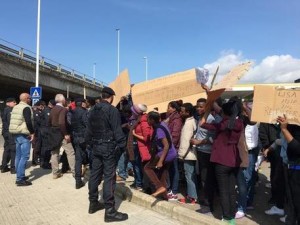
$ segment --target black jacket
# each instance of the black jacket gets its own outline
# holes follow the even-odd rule
[[[116,143],[116,147],[118,147],[121,149],[125,149],[126,145],[126,137],[122,130],[121,124],[121,120],[119,112],[116,108],[104,100],[103,102],[97,104],[89,111],[88,118],[87,129],[85,138],[87,142],[92,144],[94,140],[95,141],[113,141]]]
[[[259,137],[263,148],[265,149],[271,146],[274,141],[279,138],[280,130],[279,126],[272,124],[264,123],[260,123],[259,128]]]
[[[4,108],[2,116],[2,134],[3,136],[7,136],[9,133],[9,129],[10,121],[11,113],[13,108],[8,106]]]

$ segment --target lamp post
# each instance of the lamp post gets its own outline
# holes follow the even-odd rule
[[[148,79],[148,59],[145,55],[143,58],[145,61],[145,76],[147,82]]]
[[[95,83],[96,75],[96,63],[94,63],[93,66],[93,77]]]
[[[36,81],[35,86],[38,87],[39,85],[39,64],[40,42],[40,10],[41,0],[38,0],[38,4],[37,21],[37,34],[36,51]]]
[[[120,71],[120,29],[116,29],[117,33],[117,75],[119,75]]]

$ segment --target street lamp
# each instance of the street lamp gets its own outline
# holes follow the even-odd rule
[[[145,55],[143,58],[145,61],[145,76],[147,82],[148,79],[148,59]]]
[[[120,29],[116,29],[117,33],[117,75],[119,75],[120,71]]]
[[[93,78],[95,82],[96,74],[96,63],[94,63],[93,66]]]
[[[40,42],[40,10],[41,0],[38,0],[38,4],[37,21],[37,34],[36,51],[36,82],[35,86],[38,87],[39,85],[39,64]]]

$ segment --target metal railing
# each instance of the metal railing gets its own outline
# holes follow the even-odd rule
[[[40,66],[48,69],[53,70],[61,74],[63,74],[84,82],[90,84],[103,88],[105,86],[107,86],[107,84],[90,76],[68,67],[42,56],[40,56],[40,61],[39,59]],[[2,52],[18,58],[22,60],[30,62],[35,64],[36,62],[35,53],[31,51],[9,42],[1,38],[0,39],[0,52]]]

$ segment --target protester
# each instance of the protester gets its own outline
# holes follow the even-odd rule
[[[236,220],[244,217],[247,209],[253,209],[254,187],[256,177],[255,173],[255,165],[260,148],[259,144],[258,131],[258,127],[256,123],[250,121],[251,115],[251,107],[250,109],[245,101],[243,104],[243,111],[240,117],[244,121],[245,130],[242,134],[240,138],[238,148],[239,146],[239,153],[242,161],[240,167],[238,174],[237,180],[238,192],[238,210],[235,216]]]
[[[197,151],[197,157],[199,168],[200,180],[198,181],[199,187],[203,186],[203,193],[199,193],[202,195],[198,197],[200,205],[206,207],[201,207],[200,212],[205,213],[213,212],[214,209],[213,204],[214,194],[216,185],[216,181],[214,169],[214,164],[210,160],[212,148],[213,139],[215,138],[215,132],[210,130],[205,129],[201,127],[201,120],[205,115],[206,103],[206,99],[200,97],[197,101],[196,108],[199,120],[198,122],[197,131],[194,138],[191,139],[191,144],[195,146]],[[210,113],[209,113],[206,120],[207,124],[215,123],[215,117]]]
[[[296,125],[288,124],[288,120],[285,115],[278,117],[277,122],[280,123],[281,131],[283,135],[287,142],[287,147],[286,151],[288,158],[288,166],[287,177],[288,175],[287,183],[288,191],[289,195],[288,200],[286,224],[290,225],[293,224],[300,224],[300,197],[299,199],[300,191],[300,186],[299,182],[300,178],[300,127]]]
[[[218,124],[211,124],[205,123],[205,119],[202,119],[201,123],[202,123],[201,127],[205,129],[212,130],[216,130],[216,138],[213,143],[211,157],[210,161],[215,163],[215,172],[218,185],[219,189],[221,204],[222,208],[223,220],[229,224],[235,224],[236,202],[236,198],[235,187],[238,170],[241,161],[240,160],[239,153],[237,145],[241,134],[244,128],[242,120],[236,118],[239,113],[236,101],[230,101],[222,105],[223,116],[223,120]]]
[[[168,104],[167,113],[167,118],[165,121],[169,128],[172,140],[172,142],[176,150],[178,151],[180,141],[180,137],[182,126],[182,119],[180,115],[181,105],[182,105],[182,101],[172,101]],[[176,157],[173,162],[170,166],[169,173],[169,183],[168,198],[170,201],[175,200],[179,199],[178,198],[177,193],[178,195],[179,178],[179,174],[178,163],[177,157]]]
[[[172,142],[170,133],[168,129],[166,124],[160,121],[160,116],[158,112],[152,111],[148,113],[148,121],[149,125],[153,127],[154,131],[153,132],[151,143],[151,158],[149,162],[145,165],[144,169],[145,173],[148,177],[154,186],[156,191],[151,196],[157,197],[163,194],[163,198],[167,199],[167,183],[168,171],[171,164],[176,157],[177,154]]]
[[[197,197],[196,182],[196,163],[197,159],[195,147],[190,144],[190,140],[193,138],[197,128],[196,121],[193,116],[194,114],[194,109],[192,103],[185,103],[181,106],[181,110],[180,114],[184,121],[184,125],[181,131],[180,140],[180,144],[178,152],[179,159],[183,160],[184,164],[184,170],[187,186],[186,197],[178,200],[181,204],[195,204],[197,201],[198,195]]]
[[[146,110],[147,112],[147,106],[143,104],[134,104],[131,108],[132,115],[130,119],[132,122],[132,126],[131,126],[128,138],[128,144],[127,144],[129,155],[131,163],[132,161],[135,178],[134,184],[132,187],[138,190],[143,190],[143,181],[144,179],[142,167],[149,161],[151,157],[150,153],[151,141],[151,136],[153,132],[152,127],[148,124]],[[134,144],[135,140],[137,143],[137,145]],[[134,152],[132,153],[129,152]]]

